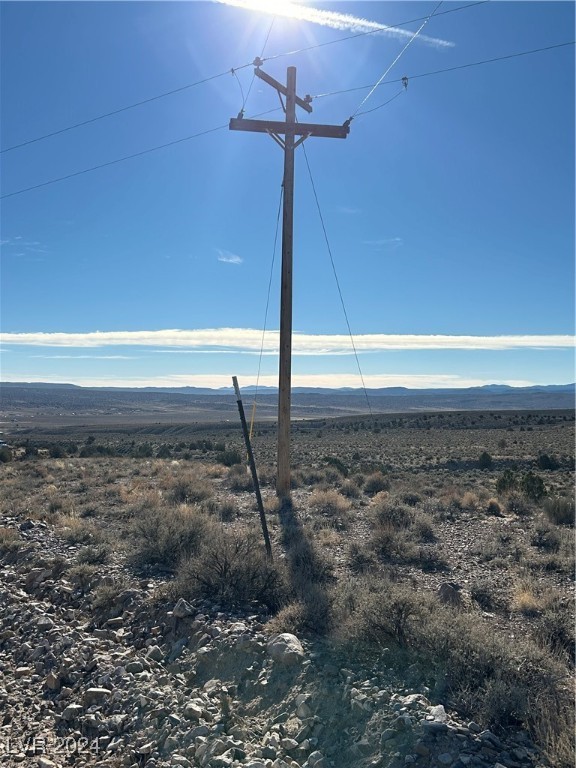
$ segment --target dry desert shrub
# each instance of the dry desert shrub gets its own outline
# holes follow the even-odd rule
[[[575,522],[575,503],[573,499],[557,497],[545,499],[543,506],[544,513],[550,522],[560,525],[574,526]]]
[[[360,498],[362,494],[360,486],[357,484],[357,480],[354,478],[352,479],[347,479],[343,481],[340,487],[340,492],[344,497],[352,499],[356,499]]]
[[[228,481],[230,489],[234,491],[250,491],[254,490],[254,486],[251,473],[245,464],[236,464],[231,466],[228,472]]]
[[[213,494],[214,490],[210,482],[190,472],[178,476],[172,479],[167,490],[167,497],[170,502],[174,504],[195,504],[210,498]]]
[[[222,522],[230,522],[240,515],[240,511],[237,502],[232,496],[221,501],[216,507],[216,513]]]
[[[282,607],[273,618],[266,623],[266,630],[272,635],[285,632],[296,634],[301,633],[307,621],[307,607],[305,603],[301,601],[295,600]]]
[[[97,565],[85,564],[79,564],[69,569],[67,573],[68,578],[74,587],[80,592],[81,596],[85,596],[88,592],[92,590],[100,580],[100,570]]]
[[[436,540],[433,523],[430,516],[416,508],[405,505],[384,492],[381,492],[374,497],[371,509],[373,524],[373,531],[369,545],[382,561],[391,563],[412,562],[425,570],[440,570],[445,567],[445,563],[433,549],[421,547],[422,543],[430,544]]]
[[[361,574],[373,570],[377,562],[373,548],[366,544],[360,544],[356,542],[352,542],[349,549],[348,558],[348,565],[351,571],[356,574]]]
[[[109,562],[111,554],[111,548],[108,543],[102,543],[95,545],[88,545],[78,552],[76,559],[79,564],[85,563],[94,565],[99,564],[104,564]]]
[[[197,554],[184,560],[178,568],[173,593],[189,598],[199,597],[209,599],[226,608],[245,606],[252,604],[264,605],[269,611],[277,611],[285,600],[287,591],[285,577],[283,568],[267,559],[263,545],[255,533],[243,531],[241,532],[219,529],[206,539]]]
[[[206,515],[196,507],[182,506],[176,508],[156,506],[142,511],[133,521],[131,529],[132,546],[131,563],[137,567],[152,566],[168,571],[174,571],[181,560],[198,552],[203,541],[213,535],[215,523]]]
[[[480,503],[479,499],[477,494],[471,491],[466,491],[461,498],[460,502],[461,508],[467,511],[475,511],[479,507]]]
[[[364,492],[369,496],[373,496],[380,492],[390,490],[390,481],[382,472],[378,471],[367,476],[364,483],[363,488]]]
[[[526,585],[518,585],[513,594],[511,605],[512,609],[517,612],[522,614],[527,617],[533,617],[538,615],[544,606],[544,600],[534,592],[532,588]]]
[[[323,490],[316,489],[310,497],[309,504],[312,510],[318,515],[322,515],[325,521],[339,529],[344,529],[348,528],[350,521],[350,502],[337,491],[333,489]]]
[[[499,502],[496,498],[490,498],[487,503],[485,507],[485,514],[498,517],[502,516],[502,508]]]
[[[18,551],[22,548],[24,542],[20,538],[17,529],[9,527],[0,527],[0,557],[12,559],[18,556]]]
[[[341,543],[341,536],[333,527],[322,527],[316,532],[315,536],[316,540],[320,546],[330,550],[332,550]]]
[[[74,516],[68,515],[60,518],[58,523],[61,534],[65,540],[72,544],[85,544],[83,545],[102,543],[104,538],[103,533],[93,522]]]

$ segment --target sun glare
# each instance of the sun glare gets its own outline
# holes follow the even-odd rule
[[[280,17],[297,19],[301,19],[301,6],[298,4],[289,0],[225,0],[225,4],[232,5],[250,10],[262,12]]]

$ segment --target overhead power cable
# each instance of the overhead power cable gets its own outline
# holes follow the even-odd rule
[[[265,61],[271,61],[291,55],[295,55],[342,42],[358,38],[385,32],[403,26],[425,20],[428,17],[424,16],[393,24],[394,25],[383,25],[373,29],[349,35],[325,42],[277,54],[273,56],[266,57]],[[464,10],[491,2],[494,0],[479,0],[468,4],[436,13],[435,16],[439,16]]]
[[[400,59],[407,49],[414,41],[418,36],[424,27],[432,17],[442,4],[443,0],[440,1],[431,13],[423,22],[385,71],[380,78],[374,85],[370,91],[362,100],[354,112],[350,117],[347,122],[351,122],[359,112],[361,107],[365,104],[372,95],[376,89],[382,82],[391,70]]]
[[[243,99],[242,107],[239,114],[243,116],[246,105],[256,77],[255,69],[254,71],[248,88],[247,95]],[[269,27],[260,55],[259,60],[261,60],[264,55],[265,51],[276,17],[274,15]]]
[[[455,66],[409,76],[408,79],[412,80],[458,70],[506,60],[573,45],[575,45],[576,41],[567,42],[530,50],[465,64]],[[350,88],[337,90],[314,95],[312,98],[317,99],[373,88],[374,83]],[[398,78],[393,80],[388,80],[380,83],[379,85],[388,85],[403,82],[404,78]]]
[[[377,106],[370,109],[366,110],[356,113],[356,117],[362,116],[371,113],[380,109],[388,105],[402,94],[406,92],[406,88],[402,87],[397,93],[385,102],[380,104]]]
[[[70,174],[0,196],[3,199],[18,195],[42,187],[50,185],[134,158],[154,152],[228,127],[227,124],[214,127],[198,133],[160,145],[101,164]],[[410,76],[410,80],[421,78],[510,59],[569,46],[575,45],[576,40],[494,58],[433,71]],[[362,90],[373,87],[373,85],[366,85],[319,94],[313,97],[315,99]],[[404,78],[386,81],[380,84],[385,85],[396,83],[403,83]],[[258,117],[278,111],[278,107],[252,116]],[[391,99],[376,107],[368,111],[373,112],[389,103],[394,99]],[[397,93],[393,98],[401,94]]]
[[[159,145],[97,165],[41,183],[9,193],[1,195],[0,199],[4,199],[18,195],[88,173],[132,159],[146,155],[162,149],[182,143],[229,127],[228,123],[222,125],[216,126],[176,140]],[[258,117],[274,112],[278,111],[278,107],[253,116]]]
[[[75,129],[101,120],[166,97],[197,86],[230,74],[230,70],[217,74],[180,87],[125,106],[99,115],[94,117],[68,126],[63,128],[28,140],[1,150],[0,154],[8,152],[46,139]],[[235,69],[238,70],[252,65],[246,64]]]
[[[236,73],[241,70],[254,65],[254,62],[249,62],[205,78],[127,105],[45,134],[33,138],[5,148],[0,150],[0,155],[29,145],[79,128],[122,113],[138,107],[184,91],[227,75]],[[399,27],[422,20],[422,17],[388,26],[383,26],[376,29],[342,37],[296,50],[283,52],[266,58],[264,61],[270,61],[291,55],[295,55],[326,46],[385,31],[394,27]],[[479,1],[435,14],[438,16],[467,9],[493,0],[477,0]],[[247,101],[254,79],[253,78],[245,98]],[[264,46],[266,46],[272,28],[271,24]]]
[[[265,336],[267,328],[267,321],[269,309],[271,290],[278,238],[283,199],[284,187],[282,182],[280,189],[280,193],[276,221],[274,241],[270,271],[269,277],[262,335],[257,374],[251,417],[249,435],[251,439],[252,437],[257,405],[257,401],[264,348]]]
[[[370,416],[373,415],[371,406],[361,367],[349,320],[333,256],[332,251],[325,224],[310,165],[308,159],[305,145],[302,144],[306,164],[317,209],[333,272],[351,342],[352,347],[360,377]]]

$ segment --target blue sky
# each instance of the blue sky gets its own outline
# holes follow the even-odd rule
[[[176,385],[229,386],[232,374],[245,386],[256,381],[271,266],[282,171],[282,150],[267,135],[222,130],[18,195],[11,193],[228,123],[239,111],[252,79],[252,66],[230,72],[259,56],[268,35],[264,57],[335,40],[380,25],[400,25],[394,30],[363,36],[264,62],[263,70],[285,82],[287,65],[297,66],[298,94],[314,96],[376,83],[420,27],[437,2],[310,2],[300,6],[334,12],[310,22],[276,15],[219,2],[1,2],[2,149],[220,73],[222,77],[79,128],[2,153],[1,268],[2,381],[49,381],[96,385]],[[346,140],[309,138],[306,148],[364,378],[368,386],[460,386],[500,382],[521,385],[574,381],[574,45],[423,78],[417,75],[575,40],[573,2],[489,2],[448,14],[467,3],[444,2],[359,111],[375,108],[401,91],[398,78],[409,76],[408,88],[387,106],[353,120]],[[296,154],[293,385],[359,386],[358,372],[301,147]],[[280,246],[274,264],[260,383],[276,382]],[[371,89],[314,98],[309,122],[343,124]],[[246,102],[247,117],[280,106],[276,93],[257,78]]]

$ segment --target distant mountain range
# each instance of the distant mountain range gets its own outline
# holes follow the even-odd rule
[[[340,395],[364,397],[366,392],[373,397],[389,396],[420,397],[424,396],[493,395],[542,393],[556,394],[561,393],[576,395],[576,383],[552,385],[538,385],[526,387],[516,387],[496,384],[465,388],[438,388],[414,389],[403,387],[389,387],[366,389],[345,387],[341,388],[292,387],[293,394],[335,396]],[[62,390],[78,390],[98,392],[110,392],[172,394],[197,396],[224,395],[234,395],[234,387],[206,388],[187,386],[175,387],[83,387],[78,385],[63,383],[0,382],[0,390],[13,387],[20,388]],[[252,394],[257,391],[263,395],[276,395],[279,390],[275,387],[259,386],[241,387],[241,392]]]

